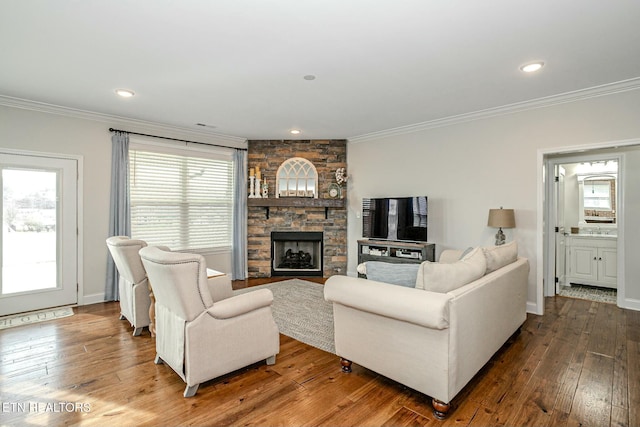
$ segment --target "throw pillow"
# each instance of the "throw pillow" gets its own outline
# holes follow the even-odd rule
[[[358,264],[357,269],[357,271],[359,274],[366,275],[366,262]]]
[[[483,249],[487,265],[485,274],[498,270],[500,268],[516,261],[518,253],[518,250],[516,240],[503,245],[484,248]]]
[[[474,250],[474,247],[469,247],[463,251],[459,259],[462,259],[466,257],[470,252]]]
[[[378,261],[368,261],[366,264],[366,273],[367,279],[397,285],[408,287],[414,287],[420,264],[401,264],[389,263]]]
[[[481,248],[475,248],[459,261],[452,263],[438,263],[426,261],[421,264],[416,282],[416,288],[434,292],[445,293],[458,288],[480,278],[485,274],[486,266],[486,260]]]

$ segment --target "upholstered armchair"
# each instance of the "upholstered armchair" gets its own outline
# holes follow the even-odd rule
[[[142,262],[148,274],[156,301],[156,364],[167,363],[186,383],[184,397],[190,397],[196,394],[199,384],[262,360],[274,365],[279,348],[279,332],[272,315],[271,307],[273,296],[270,290],[264,289],[233,296],[230,281],[218,281],[216,286],[225,286],[229,289],[211,289],[212,282],[207,280],[205,259],[200,255],[172,252],[168,252],[156,247],[147,247],[140,250]]]
[[[146,242],[129,238],[125,236],[113,236],[105,240],[119,274],[119,287],[121,314],[121,319],[126,318],[134,328],[133,336],[139,336],[144,328],[150,325],[150,316],[149,312],[151,303],[148,284],[147,275],[138,253],[140,249],[147,246]]]

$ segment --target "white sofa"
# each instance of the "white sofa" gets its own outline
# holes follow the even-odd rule
[[[336,353],[342,358],[343,371],[350,372],[354,362],[425,394],[431,397],[436,418],[443,419],[449,410],[451,401],[512,335],[516,332],[526,319],[527,279],[529,271],[528,259],[517,257],[517,246],[513,243],[504,247],[478,248],[460,258],[463,252],[449,250],[443,251],[439,263],[426,262],[420,265],[416,280],[416,287],[407,287],[360,278],[334,275],[327,280],[324,290],[325,299],[333,303]]]

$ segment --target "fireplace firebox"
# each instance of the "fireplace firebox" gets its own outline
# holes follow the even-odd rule
[[[271,232],[271,276],[308,276],[323,277],[323,232],[290,232]]]

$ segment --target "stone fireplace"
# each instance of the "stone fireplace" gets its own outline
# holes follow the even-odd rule
[[[271,232],[271,276],[317,276],[322,277],[323,273],[323,232],[303,232],[292,231],[288,232]]]
[[[249,198],[248,203],[248,278],[280,276],[307,276],[327,277],[337,274],[346,274],[347,258],[346,227],[347,229],[346,191],[343,191],[343,198],[332,198],[328,192],[330,185],[336,183],[335,176],[336,169],[346,167],[346,140],[249,140],[248,145],[248,168],[260,168],[262,178],[267,181],[269,187],[268,198]],[[317,173],[317,197],[275,197],[275,176],[282,163],[291,158],[303,158],[313,163]],[[285,262],[296,264],[298,258],[308,259],[307,253],[311,254],[307,242],[301,239],[297,245],[284,248],[283,259],[275,268],[272,258],[273,246],[272,235],[274,233],[317,233],[321,238],[318,245],[315,249],[318,265],[312,269],[278,267]],[[290,248],[289,259],[285,256]]]

